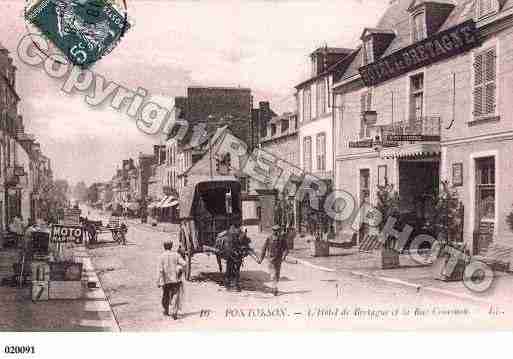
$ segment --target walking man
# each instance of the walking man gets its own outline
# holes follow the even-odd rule
[[[262,253],[258,263],[261,263],[267,256],[268,262],[268,268],[272,283],[272,290],[274,295],[278,296],[278,284],[280,277],[281,265],[288,253],[288,248],[287,243],[284,237],[281,233],[281,227],[275,224],[272,228],[272,235],[266,239]]]
[[[123,245],[126,245],[126,235],[128,231],[127,227],[125,223],[126,222],[122,222],[120,226],[120,231],[121,241]]]
[[[170,315],[169,307],[171,302],[171,314],[174,320],[177,320],[178,312],[181,307],[183,296],[183,285],[182,280],[183,268],[185,267],[186,263],[176,251],[172,251],[173,245],[173,241],[166,241],[164,244],[164,252],[160,255],[158,270],[158,287],[163,289],[162,298],[162,304],[164,311],[163,313],[166,317]]]

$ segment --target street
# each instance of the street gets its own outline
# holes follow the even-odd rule
[[[477,319],[486,322],[495,318],[489,314],[489,305],[435,293],[424,292],[399,284],[383,282],[342,272],[328,272],[288,260],[283,266],[279,296],[274,297],[269,288],[269,278],[264,265],[258,265],[250,258],[246,259],[241,276],[242,292],[228,292],[222,285],[222,276],[218,271],[215,257],[197,253],[193,258],[192,281],[186,283],[186,305],[183,315],[176,321],[164,316],[160,304],[161,290],[156,286],[157,270],[157,259],[162,250],[163,240],[176,237],[176,232],[165,233],[146,225],[130,220],[126,247],[113,243],[109,234],[103,234],[98,245],[89,250],[92,260],[121,331],[155,331],[205,329],[237,329],[244,328],[248,330],[277,329],[342,329],[389,328],[393,325],[393,329],[419,328],[419,322],[424,329],[446,325],[463,328]],[[255,247],[259,250],[259,243],[254,243]]]

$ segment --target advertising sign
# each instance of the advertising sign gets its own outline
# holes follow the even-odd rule
[[[77,243],[77,244],[82,242],[83,230],[81,226],[54,225],[51,226],[50,241],[53,243]]]
[[[63,221],[65,225],[79,225],[80,223],[80,218],[81,210],[76,208],[72,208],[74,209],[66,209],[65,208]]]
[[[365,85],[372,86],[411,71],[472,49],[479,44],[478,31],[473,20],[469,20],[463,23],[444,31],[438,33],[426,39],[391,54],[359,69],[360,74]]]

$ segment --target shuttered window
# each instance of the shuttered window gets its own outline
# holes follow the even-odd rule
[[[361,123],[359,136],[360,138],[364,138],[369,136],[369,129],[365,121],[365,113],[366,111],[370,111],[372,106],[372,93],[369,91],[362,94],[360,99],[361,103],[360,102],[361,110]]]
[[[310,87],[308,87],[303,90],[303,121],[307,122],[311,120],[311,96]]]
[[[474,102],[473,113],[475,118],[493,115],[496,113],[496,104],[497,100],[496,95],[496,87],[497,71],[496,60],[496,48],[492,48],[476,55],[474,59]]]
[[[422,12],[421,12],[413,16],[412,23],[412,42],[415,43],[420,41],[426,38],[425,14],[426,13]]]
[[[312,140],[310,136],[303,138],[303,168],[307,173],[311,173],[312,171]]]
[[[486,17],[486,16],[494,14],[499,11],[499,4],[498,0],[478,0],[477,3],[477,17],[480,18]]]
[[[316,150],[317,166],[317,170],[320,171],[325,171],[326,169],[326,135],[325,133],[321,133],[316,136]]]
[[[363,43],[363,49],[364,47],[363,56],[363,66],[367,65],[373,62],[374,62],[373,42],[371,38],[367,38]]]

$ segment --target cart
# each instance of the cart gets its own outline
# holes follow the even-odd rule
[[[97,234],[98,235],[110,232],[114,241],[117,242],[121,242],[123,233],[122,227],[120,223],[120,217],[112,216],[108,221],[107,225],[103,225],[102,221],[93,221],[89,220],[88,223],[94,226]]]
[[[186,263],[185,276],[188,281],[191,277],[192,256],[201,253],[214,254],[217,260],[219,271],[223,273],[222,259],[226,260],[229,256],[238,255],[241,260],[248,255],[253,254],[249,246],[249,238],[241,231],[242,217],[241,183],[234,177],[228,176],[218,176],[208,180],[199,181],[184,188],[180,197],[180,207],[179,252],[185,257]]]

